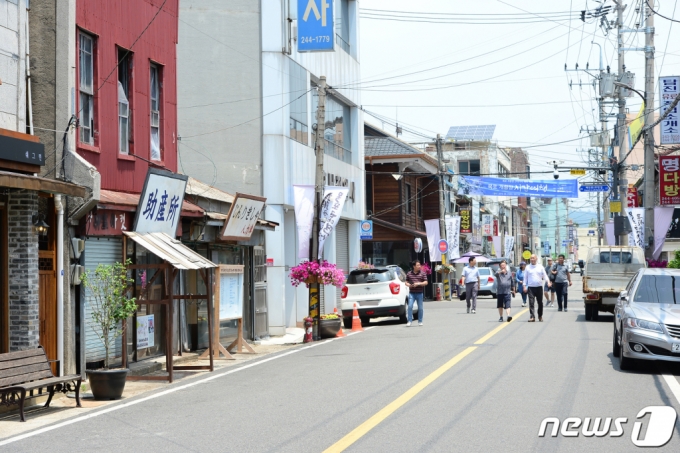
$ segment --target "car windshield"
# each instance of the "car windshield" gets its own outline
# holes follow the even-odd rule
[[[387,269],[368,269],[366,270],[355,270],[350,273],[347,283],[352,284],[361,284],[368,283],[385,282],[389,281],[393,279],[393,275],[391,271]]]
[[[491,269],[493,273],[497,272],[500,268],[500,263],[493,263],[489,264],[489,266],[490,270]]]
[[[492,274],[490,273],[492,273],[490,268],[479,268],[479,274],[481,275],[483,275],[487,276]]]
[[[637,288],[633,301],[637,303],[680,304],[680,276],[666,275],[643,275]]]

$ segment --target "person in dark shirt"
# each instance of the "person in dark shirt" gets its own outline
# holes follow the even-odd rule
[[[415,300],[418,304],[418,325],[423,326],[423,299],[424,287],[428,284],[427,275],[421,268],[421,264],[419,260],[413,262],[413,270],[409,271],[406,276],[406,286],[410,289],[407,316],[407,326],[410,327],[413,319],[413,306]]]

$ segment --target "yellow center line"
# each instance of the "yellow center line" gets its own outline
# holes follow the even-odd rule
[[[412,387],[334,444],[324,451],[324,453],[337,453],[342,452],[374,428],[402,406],[412,399],[420,392],[471,353],[478,348],[475,346],[470,346],[458,354]],[[526,313],[529,309],[525,309],[516,314],[510,323],[503,323],[481,338],[474,343],[476,345],[481,345],[504,328],[515,321],[519,317]]]

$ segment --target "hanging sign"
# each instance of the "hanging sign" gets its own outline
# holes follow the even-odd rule
[[[494,236],[498,236],[499,234],[499,224],[498,219],[493,219],[493,234]]]
[[[360,228],[360,239],[364,240],[368,239],[369,240],[373,238],[373,224],[372,220],[363,220],[365,221],[361,221]]]
[[[491,236],[492,234],[492,228],[493,216],[491,215],[485,214],[483,215],[482,216],[482,227],[483,229],[482,234],[485,236]]]
[[[644,208],[627,208],[626,210],[631,228],[631,233],[628,234],[629,245],[645,248],[644,241],[645,217]]]
[[[298,17],[298,52],[329,51],[334,51],[334,39],[335,35],[334,22],[334,0],[297,0],[298,7],[297,11]]]
[[[472,233],[471,210],[469,206],[464,208],[460,208],[459,212],[460,216],[460,233],[466,234],[468,233]]]
[[[570,169],[570,175],[578,176],[582,176],[585,175],[586,171],[585,169]]]
[[[544,255],[549,256],[550,254],[550,246],[549,242],[546,241],[544,244]]]
[[[680,156],[667,156],[659,158],[659,205],[673,205],[680,204]]]
[[[529,260],[531,256],[531,252],[529,250],[525,250],[522,255],[522,256],[525,260]]]
[[[447,241],[445,239],[441,239],[438,243],[438,248],[440,252],[440,253],[445,255],[448,251],[449,246]]]
[[[323,248],[326,239],[332,233],[340,218],[347,194],[349,190],[348,187],[326,186],[323,199],[321,203],[320,216],[320,220],[318,256],[319,260],[322,256]]]
[[[306,259],[310,259],[310,240],[312,233],[314,214],[314,208],[315,186],[311,185],[293,185],[294,199],[295,217],[298,236],[298,258]]]
[[[258,219],[266,201],[266,198],[238,193],[237,192],[234,201],[232,204],[224,224],[221,234],[221,240],[244,241],[249,240],[256,225]]]
[[[468,176],[458,176],[460,194],[467,195],[508,196],[514,197],[515,196],[549,198],[578,198],[578,179],[551,180],[532,180],[512,178],[499,178]]]
[[[512,256],[512,252],[514,247],[515,237],[508,235],[506,236],[505,237],[505,257],[507,260],[511,260]]]
[[[423,246],[422,239],[418,238],[415,238],[414,241],[414,249],[415,253],[421,253],[423,249]]]
[[[480,210],[479,201],[473,199],[472,204],[472,244],[482,245],[482,226],[480,216]]]
[[[622,204],[621,201],[610,201],[610,212],[613,213],[620,213]]]
[[[680,116],[677,104],[670,113],[664,119],[660,124],[660,144],[676,144],[680,143]],[[675,98],[680,92],[680,77],[674,76],[670,77],[659,77],[660,103],[661,107],[660,111],[660,115],[664,115],[669,106],[672,104]]]
[[[133,228],[134,233],[149,233],[160,232],[165,233],[172,237],[175,237],[182,207],[188,176],[157,169],[149,168],[142,193],[140,197]]]
[[[461,217],[455,216],[447,216],[445,219],[447,241],[449,245],[448,256],[448,260],[454,260],[460,258],[459,241],[459,236]]]
[[[627,207],[631,208],[633,207],[637,207],[639,206],[638,195],[638,189],[635,187],[628,187],[627,192]]]

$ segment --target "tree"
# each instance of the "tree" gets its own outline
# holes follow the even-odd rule
[[[589,227],[593,228],[597,226],[597,223],[595,219],[591,219],[590,224],[589,222]]]

